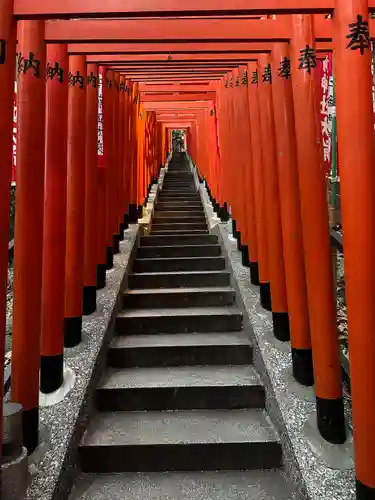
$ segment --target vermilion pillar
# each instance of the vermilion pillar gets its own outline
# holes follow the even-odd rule
[[[357,500],[375,499],[375,436],[374,432],[375,416],[375,320],[374,315],[375,293],[374,285],[375,277],[375,262],[374,258],[375,238],[375,198],[374,194],[375,178],[374,168],[375,162],[374,154],[371,61],[371,55],[368,31],[368,2],[363,0],[348,0],[344,2],[336,2],[334,22],[334,64],[337,106],[338,140],[340,163],[341,192],[345,253],[345,276],[349,334],[350,369],[357,490]]]
[[[256,285],[259,285],[258,253],[257,248],[255,210],[254,193],[254,182],[251,149],[250,126],[249,104],[248,97],[248,87],[249,83],[248,78],[248,70],[246,66],[240,66],[240,73],[241,99],[243,115],[242,125],[244,129],[243,138],[243,147],[245,155],[246,169],[246,184],[245,186],[246,206],[248,213],[249,254],[249,262],[251,282]]]
[[[68,104],[68,150],[67,173],[67,223],[66,256],[65,322],[65,347],[73,347],[81,343],[82,317],[82,306],[84,263],[84,233],[85,211],[85,178],[86,104],[86,61],[85,56],[69,56],[69,81]]]
[[[87,71],[86,104],[86,116],[85,171],[85,212],[84,235],[84,256],[83,297],[83,315],[89,315],[96,311],[97,269],[97,258],[95,250],[97,247],[98,234],[97,229],[97,191],[98,187],[97,174],[97,140],[98,106],[97,100],[98,94],[98,68],[96,64],[87,64]]]
[[[270,54],[260,54],[258,61],[259,83],[259,100],[261,111],[260,118],[262,149],[262,160],[263,166],[262,170],[265,199],[265,208],[268,237],[268,256],[272,303],[272,312],[274,332],[275,337],[282,341],[290,340],[288,309],[286,297],[285,271],[284,264],[280,208],[280,197],[278,180],[274,117],[272,95],[272,83],[274,77],[270,63]]]
[[[339,347],[337,334],[335,297],[333,285],[333,276],[325,182],[317,136],[317,95],[315,68],[316,64],[312,19],[310,15],[292,15],[293,34],[291,55],[292,77],[297,145],[297,154],[301,209],[303,225],[303,237],[311,338],[312,342],[318,428],[324,438],[333,443],[343,443],[346,439],[341,384],[341,369],[339,355]]]
[[[44,187],[44,174],[45,84],[45,72],[46,60],[44,36],[44,21],[21,21],[18,26],[18,85],[17,170],[16,174],[17,190],[17,206],[15,227],[13,338],[12,353],[12,400],[21,403],[23,407],[23,421],[24,443],[30,454],[38,444],[38,409],[39,385],[41,312]]]
[[[120,117],[119,110],[119,98],[120,76],[118,72],[114,72],[114,84],[112,92],[113,94],[113,131],[112,135],[113,153],[113,161],[111,166],[112,172],[111,205],[113,212],[113,233],[112,237],[113,241],[113,250],[114,254],[119,253],[119,245],[120,237],[119,233],[120,225],[120,203],[119,199],[120,195],[119,172],[120,172],[119,165],[120,158],[119,147],[120,149],[119,140],[119,121]]]
[[[120,240],[123,240],[125,225],[126,204],[125,183],[125,159],[126,155],[125,150],[125,76],[121,75],[120,78],[119,101],[119,125],[118,130],[119,152],[119,215],[120,224],[119,227],[119,232]]]
[[[107,174],[106,159],[107,153],[104,141],[104,108],[103,104],[105,80],[105,74],[103,66],[99,67],[98,82],[98,139],[97,172],[97,250],[96,254],[97,260],[97,289],[101,289],[105,287],[106,283],[107,255],[106,247],[107,237],[106,233],[107,225],[107,215],[106,190]]]
[[[105,177],[106,181],[105,186],[101,187],[106,190],[106,235],[107,271],[113,267],[113,245],[114,223],[114,210],[111,196],[113,184],[113,164],[114,160],[113,145],[113,100],[114,78],[114,73],[112,70],[108,70],[105,75],[104,81],[103,94],[104,118],[104,143],[106,167]]]
[[[46,116],[45,147],[45,172],[43,262],[42,311],[42,330],[40,386],[41,391],[45,393],[55,392],[63,383],[64,318],[65,277],[66,225],[67,146],[68,75],[68,57],[66,44],[48,44],[47,49]]]
[[[262,171],[262,154],[260,124],[260,111],[259,106],[258,83],[259,77],[257,63],[248,63],[249,83],[248,90],[250,117],[250,132],[252,159],[254,190],[255,211],[257,244],[259,273],[260,295],[261,305],[266,309],[271,310],[271,296],[268,257],[268,241],[265,210],[265,198],[264,185]]]
[[[10,202],[9,189],[11,179],[12,163],[12,120],[15,65],[16,23],[13,17],[13,0],[0,0],[0,38],[3,42],[0,51],[0,101],[2,105],[2,110],[0,114],[0,149],[2,157],[2,165],[0,169],[0,309],[2,313],[0,317],[0,359],[4,360],[5,348],[5,305],[7,281],[8,255],[9,213],[9,206]],[[3,382],[3,370],[0,370],[0,436],[3,436],[3,408],[2,404],[4,383]],[[2,455],[1,438],[0,440],[0,463]]]
[[[297,160],[295,126],[289,48],[286,43],[277,43],[273,45],[271,66],[273,77],[272,90],[274,110],[277,153],[278,177],[280,193],[280,201],[287,296],[289,315],[292,351],[293,373],[296,380],[303,385],[311,386],[314,380],[313,376],[312,355],[304,262],[301,218]]]

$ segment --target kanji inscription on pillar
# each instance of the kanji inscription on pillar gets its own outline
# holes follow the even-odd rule
[[[19,76],[21,72],[25,74],[31,69],[35,77],[40,77],[40,60],[36,59],[36,57],[34,53],[30,52],[28,58],[25,57],[20,53],[17,54],[17,71]]]
[[[97,139],[98,144],[97,153],[99,157],[103,157],[104,153],[104,146],[103,123],[103,74],[99,72],[98,79],[98,126],[97,130],[98,134],[98,141]]]
[[[88,84],[88,85],[92,85],[93,88],[97,88],[97,78],[92,71],[89,76],[88,74],[88,80],[87,78]]]
[[[251,83],[254,84],[258,84],[258,72],[256,71],[254,71],[252,75],[252,79]]]
[[[264,73],[262,75],[262,81],[265,83],[272,83],[272,79],[271,66],[269,63],[264,69]]]
[[[84,87],[84,78],[80,73],[78,70],[76,74],[69,72],[68,78],[69,86],[74,86],[78,85],[80,89],[83,89]]]
[[[64,70],[61,66],[59,62],[56,61],[54,65],[50,64],[49,62],[47,63],[46,72],[46,78],[52,80],[53,80],[55,76],[57,76],[57,80],[59,83],[63,83],[64,79]]]
[[[278,76],[288,80],[291,75],[291,65],[290,60],[288,57],[284,57],[284,59],[280,61],[280,66],[278,70]]]
[[[312,69],[317,67],[316,66],[316,58],[315,49],[307,44],[305,48],[300,50],[299,64],[298,69],[304,69],[310,74]]]
[[[362,15],[357,15],[357,20],[353,23],[349,24],[349,34],[345,37],[350,40],[346,48],[353,50],[359,50],[361,55],[364,55],[365,50],[370,49],[370,38],[368,21],[363,19]]]

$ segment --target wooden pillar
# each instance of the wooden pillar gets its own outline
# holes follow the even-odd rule
[[[42,330],[40,380],[40,388],[42,393],[50,393],[56,391],[63,383],[64,320],[65,280],[66,236],[67,152],[68,83],[68,56],[66,44],[48,44],[47,49],[46,117],[45,134],[45,170],[43,263],[42,308]]]
[[[120,76],[118,72],[114,72],[113,78],[112,99],[112,106],[113,114],[112,119],[113,126],[112,139],[113,157],[111,165],[111,174],[112,172],[111,180],[110,203],[112,210],[113,223],[112,238],[113,243],[112,245],[114,254],[118,254],[120,250],[119,245],[120,238],[119,233],[120,218],[119,197],[119,138],[118,132],[119,126],[119,96]]]
[[[286,43],[274,43],[271,62],[273,79],[273,98],[277,153],[278,177],[280,192],[280,201],[287,296],[289,315],[292,351],[293,373],[296,380],[303,385],[310,386],[314,383],[308,308],[302,237],[302,231],[298,174],[295,126],[289,48]]]
[[[12,400],[23,405],[23,422],[24,444],[30,454],[38,444],[38,414],[40,351],[41,309],[44,193],[44,172],[45,86],[46,49],[44,39],[44,21],[20,21],[18,27],[18,90],[17,107],[18,111],[17,144],[17,170],[16,174],[17,192],[17,204],[15,228],[13,337],[12,352]]]
[[[373,310],[375,301],[375,292],[374,288],[375,270],[374,252],[375,244],[375,227],[374,223],[375,205],[374,188],[375,184],[374,167],[375,162],[374,151],[371,60],[371,54],[368,27],[368,2],[363,0],[348,0],[344,2],[336,2],[334,25],[334,66],[336,90],[338,143],[339,150],[342,210],[344,233],[345,263],[345,277],[348,320],[351,387],[357,494],[357,500],[375,499],[375,477],[374,473],[375,453],[375,435],[374,431],[375,415],[375,322]]]
[[[97,228],[97,221],[98,217],[97,206],[97,191],[98,187],[97,170],[97,135],[98,113],[98,68],[96,64],[91,63],[87,64],[86,99],[86,103],[85,128],[86,132],[85,149],[85,212],[84,235],[84,265],[83,288],[83,315],[89,315],[95,312],[96,308],[97,272],[97,257],[96,252],[98,235]]]
[[[341,370],[337,329],[335,296],[333,286],[333,276],[329,228],[328,209],[324,177],[319,146],[317,142],[317,93],[315,68],[316,64],[314,34],[311,15],[292,15],[293,34],[291,54],[292,78],[297,144],[297,155],[303,234],[303,238],[311,339],[312,343],[318,428],[324,438],[333,443],[343,443],[346,437],[341,384]]]
[[[98,133],[97,178],[98,185],[97,188],[97,250],[96,254],[97,262],[97,289],[103,289],[106,285],[107,253],[106,247],[107,239],[106,231],[107,227],[107,214],[106,191],[107,174],[106,157],[107,153],[104,138],[104,90],[106,82],[104,66],[100,66],[98,76]]]
[[[0,116],[0,149],[2,157],[2,165],[0,171],[0,309],[3,313],[0,317],[0,359],[4,360],[5,350],[5,336],[6,328],[5,317],[8,261],[8,257],[10,186],[12,167],[12,154],[13,100],[16,51],[16,23],[13,17],[13,0],[0,0],[0,38],[1,42],[0,47],[0,101],[2,105]],[[3,406],[4,370],[0,369],[0,464],[2,455],[3,417]]]
[[[241,121],[243,128],[243,146],[245,158],[246,177],[245,190],[246,207],[248,216],[247,218],[248,222],[249,247],[248,264],[250,268],[250,272],[251,282],[258,286],[259,282],[258,255],[257,244],[255,211],[254,190],[254,181],[251,151],[250,118],[249,111],[248,88],[249,83],[247,66],[240,66],[241,107],[243,112],[243,118]]]
[[[82,55],[69,55],[68,120],[67,201],[67,222],[65,300],[65,347],[73,347],[81,343],[82,332],[84,257],[85,190],[85,182],[86,102],[86,58]]]
[[[251,142],[254,188],[255,211],[257,243],[258,247],[259,280],[260,290],[260,299],[262,307],[268,310],[272,308],[271,299],[268,250],[268,244],[267,225],[265,211],[265,198],[264,183],[262,171],[262,154],[260,124],[259,94],[258,87],[259,77],[257,63],[248,63],[249,80],[248,95],[249,99],[250,119],[250,136]]]
[[[104,143],[106,167],[105,183],[106,197],[106,234],[107,270],[110,270],[113,266],[113,233],[114,219],[113,215],[114,211],[111,196],[113,180],[113,99],[114,77],[114,73],[111,69],[106,71],[103,91],[104,121]]]
[[[272,303],[272,311],[274,334],[279,341],[288,341],[290,338],[288,308],[286,297],[285,273],[280,210],[280,197],[278,179],[274,116],[272,96],[272,83],[274,76],[272,72],[270,54],[261,54],[258,59],[259,83],[259,101],[262,112],[260,116],[263,174],[263,181],[265,197],[265,211],[268,236],[268,257]]]

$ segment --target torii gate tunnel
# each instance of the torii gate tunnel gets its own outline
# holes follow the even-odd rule
[[[330,105],[337,131],[349,339],[350,369],[357,500],[375,499],[375,194],[374,119],[372,103],[371,43],[375,33],[375,0],[192,0],[183,3],[172,0],[47,0],[0,0],[0,297],[0,355],[5,358],[5,317],[8,259],[9,195],[13,157],[13,106],[15,75],[17,82],[17,138],[14,300],[11,399],[23,406],[24,444],[31,453],[37,445],[39,392],[50,394],[63,384],[64,347],[78,346],[82,340],[82,317],[96,310],[96,290],[106,286],[106,271],[111,268],[124,229],[139,219],[142,207],[172,147],[171,133],[175,129],[185,130],[189,154],[206,184],[218,215],[225,221],[231,215],[235,232],[253,283],[260,286],[261,305],[272,312],[274,335],[281,341],[291,341],[294,380],[300,385],[315,387],[317,426],[322,437],[332,444],[344,444],[347,438],[344,411],[326,185],[327,141],[336,154],[336,138],[321,136],[321,120]],[[328,55],[333,62],[334,94],[322,110],[320,106],[317,66]],[[5,385],[0,369],[0,390]],[[4,423],[0,404],[0,427]]]

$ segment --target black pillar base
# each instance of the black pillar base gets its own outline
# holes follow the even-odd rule
[[[111,247],[107,247],[106,254],[107,252],[106,270],[108,270],[112,269],[114,264],[113,255],[113,248]]]
[[[356,500],[375,500],[375,488],[370,487],[365,485],[360,481],[356,479]]]
[[[241,233],[240,231],[237,231],[237,248],[240,252],[242,250]]]
[[[313,359],[312,361],[312,349],[298,349],[292,348],[292,359],[293,375],[296,381],[302,385],[309,387],[313,386],[314,384]]]
[[[250,262],[250,275],[251,283],[256,286],[259,286],[260,282],[259,281],[259,269],[258,262]]]
[[[223,222],[228,222],[230,217],[229,213],[227,209],[227,204],[225,201],[223,207],[220,208],[220,217]]]
[[[123,225],[125,231],[126,230],[129,228],[129,217],[128,213],[125,213],[124,216],[124,221]]]
[[[248,245],[243,245],[241,246],[242,260],[242,265],[248,267],[250,267],[249,252]]]
[[[271,296],[270,283],[266,282],[268,283],[260,283],[260,303],[263,308],[269,311],[272,311],[272,305]]]
[[[97,267],[97,287],[96,285],[97,290],[99,290],[105,288],[106,284],[106,267],[108,267],[104,264],[98,264]]]
[[[137,223],[138,217],[137,207],[136,204],[130,204],[129,207],[129,222],[132,223]]]
[[[232,219],[232,233],[233,237],[237,239],[238,235],[237,229],[237,225],[236,220]]]
[[[137,215],[137,220],[141,218],[142,218],[143,208],[143,206],[141,205],[138,206]]]
[[[273,324],[273,329],[275,338],[283,342],[290,341],[290,332],[289,317],[287,312],[272,312]]]
[[[27,410],[24,409],[22,413],[22,420],[23,440],[23,444],[27,450],[29,455],[35,450],[38,444],[39,438],[39,408],[35,408]]]
[[[119,226],[119,241],[123,241],[124,237],[124,222],[121,222]]]
[[[95,286],[84,286],[83,289],[83,315],[88,315],[86,316],[93,314],[96,310],[96,295],[97,287]]]
[[[45,394],[49,394],[54,392],[62,386],[63,382],[63,352],[59,355],[51,356],[41,356],[40,371],[40,391]]]
[[[114,255],[119,253],[120,252],[120,248],[119,244],[120,238],[118,234],[114,234],[113,237],[113,253]]]
[[[346,431],[344,415],[344,407],[342,398],[334,399],[324,399],[316,396],[317,424],[319,432],[324,439],[333,444],[343,444],[346,439]]]
[[[71,348],[75,347],[81,343],[82,337],[82,317],[81,316],[77,317],[64,318],[64,346],[67,348]]]

